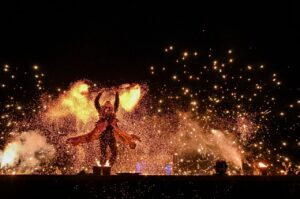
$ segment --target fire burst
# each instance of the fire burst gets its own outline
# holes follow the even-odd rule
[[[77,119],[78,119],[83,122],[86,123],[91,117],[96,115],[96,111],[93,108],[93,104],[90,99],[89,101],[88,94],[89,85],[83,82],[77,82],[72,86],[70,90],[60,96],[58,100],[54,101],[54,103],[48,105],[45,107],[49,107],[47,113],[46,112],[47,117],[52,118],[60,118],[65,117],[70,114],[75,115]]]
[[[142,92],[141,94],[141,89],[140,85],[137,84],[133,86],[128,85],[124,85],[122,87],[121,85],[122,91],[120,94],[120,104],[124,110],[128,111],[129,112],[133,110],[134,108],[138,103],[141,98]]]
[[[51,118],[60,118],[65,117],[68,115],[74,115],[78,119],[84,123],[86,123],[92,118],[94,118],[98,115],[94,107],[93,98],[96,92],[90,93],[89,90],[90,86],[84,82],[80,81],[72,85],[69,91],[64,93],[56,100],[55,100],[53,104],[50,104],[46,107],[49,107],[47,112],[47,116]],[[142,97],[141,86],[137,84],[132,86],[127,84],[125,85],[121,85],[119,89],[120,91],[120,104],[123,109],[128,112],[132,111],[138,103]],[[113,95],[108,90],[101,99],[101,103],[111,99]]]
[[[134,152],[119,144],[119,158],[113,172],[126,172],[134,171],[137,162],[142,173],[153,174],[166,174],[165,165],[172,165],[175,174],[209,174],[212,170],[212,166],[217,159],[224,159],[230,163],[230,174],[238,174],[245,164],[252,165],[260,159],[279,164],[283,162],[291,163],[290,157],[281,154],[280,150],[292,145],[284,140],[280,140],[280,146],[267,142],[271,131],[277,132],[281,130],[275,121],[286,119],[292,111],[296,111],[300,103],[299,99],[290,99],[286,110],[277,107],[279,95],[274,95],[285,85],[278,74],[273,71],[268,71],[269,67],[260,63],[240,65],[233,49],[229,49],[222,58],[215,57],[213,49],[206,51],[186,50],[177,52],[176,45],[165,48],[164,52],[169,59],[167,63],[161,63],[156,66],[151,66],[149,71],[153,82],[146,86],[139,84],[124,84],[117,87],[106,88],[82,81],[75,82],[67,89],[58,88],[56,94],[46,92],[44,85],[44,74],[39,66],[33,66],[30,72],[26,72],[34,81],[29,89],[41,96],[41,101],[28,105],[21,103],[23,99],[12,95],[17,90],[26,94],[24,87],[28,82],[15,85],[9,81],[5,82],[0,82],[1,88],[7,96],[6,100],[0,102],[2,108],[1,119],[3,150],[0,151],[0,166],[4,174],[10,169],[18,173],[54,173],[73,174],[85,170],[89,171],[95,163],[95,158],[99,153],[99,147],[96,142],[73,148],[67,145],[65,141],[67,137],[85,133],[93,129],[98,116],[93,103],[94,98],[99,91],[104,91],[100,104],[108,100],[112,101],[115,89],[119,90],[121,110],[117,113],[121,128],[139,135],[143,141]],[[5,65],[3,69],[3,74],[15,81],[18,76],[13,67]],[[293,132],[299,125],[298,119],[293,125],[286,127]],[[298,148],[300,140],[296,140]]]

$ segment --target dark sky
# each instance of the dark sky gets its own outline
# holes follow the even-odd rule
[[[297,22],[296,9],[290,2],[266,4],[251,2],[244,2],[240,4],[219,3],[212,1],[208,3],[189,3],[185,1],[165,3],[154,3],[150,1],[138,3],[117,3],[117,2],[94,4],[83,1],[61,2],[49,1],[33,2],[29,3],[24,1],[10,1],[6,3],[1,3],[0,20],[0,64],[18,65],[20,67],[38,64],[46,71],[51,80],[66,83],[81,78],[86,78],[99,81],[113,79],[117,81],[144,80],[147,67],[160,61],[162,50],[166,45],[173,44],[188,48],[207,47],[224,48],[231,47],[243,50],[253,49],[256,55],[270,61],[273,66],[284,72],[288,70],[295,70],[289,74],[295,74],[291,81],[298,83],[295,73],[298,62],[296,58],[297,52],[293,49],[297,46],[296,37]]]

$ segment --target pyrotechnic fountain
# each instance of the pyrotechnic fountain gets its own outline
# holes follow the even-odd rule
[[[120,154],[114,172],[128,172],[133,171],[137,161],[143,163],[143,172],[150,174],[166,174],[164,166],[172,161],[174,153],[185,149],[192,150],[201,143],[205,153],[214,153],[221,156],[231,162],[238,167],[241,167],[241,156],[235,146],[231,144],[232,140],[219,130],[212,130],[210,135],[205,135],[204,130],[195,122],[190,118],[188,113],[181,113],[173,115],[158,116],[149,114],[151,113],[143,103],[147,104],[147,101],[142,99],[147,93],[147,86],[135,84],[133,85],[124,85],[120,86],[120,104],[122,109],[118,117],[120,121],[120,126],[130,132],[134,132],[141,136],[142,141],[135,152],[120,145]],[[50,161],[48,165],[45,165],[41,173],[52,173],[58,169],[65,173],[75,173],[85,169],[91,170],[94,163],[94,159],[99,153],[97,142],[82,145],[75,147],[67,145],[65,141],[68,137],[84,133],[92,129],[97,117],[97,113],[94,108],[93,99],[96,93],[101,89],[93,88],[92,93],[89,85],[82,81],[75,83],[66,91],[54,99],[42,99],[43,112],[37,115],[36,121],[39,123],[39,127],[50,133],[48,135],[42,132],[36,133],[43,141],[42,145],[38,145],[37,138],[31,138],[32,153],[45,153],[45,155]],[[34,173],[40,165],[37,161],[33,166],[31,170],[23,170],[24,160],[20,157],[29,152],[25,147],[21,148],[18,144],[18,137],[14,137],[14,141],[8,143],[1,156],[1,167],[12,167],[14,172]],[[54,163],[56,161],[55,155],[64,154],[62,161],[66,162],[63,168],[52,166],[51,159]],[[112,98],[112,94],[109,89],[105,89],[104,97],[101,103]],[[186,115],[183,121],[179,119],[182,115]],[[48,150],[49,146],[52,150]],[[4,169],[4,173],[8,171]],[[194,133],[195,137],[191,134]]]
[[[172,63],[179,66],[175,69],[165,65],[161,67],[151,66],[149,72],[155,81],[158,73],[161,81],[159,85],[151,84],[125,84],[115,87],[100,86],[90,81],[83,80],[72,83],[68,89],[57,88],[58,95],[51,95],[44,89],[42,80],[44,76],[37,65],[33,67],[36,86],[40,99],[26,108],[14,102],[14,98],[10,98],[5,106],[9,110],[0,117],[6,123],[3,147],[0,153],[0,161],[1,173],[6,174],[24,173],[29,174],[74,174],[84,171],[91,173],[99,154],[99,145],[97,141],[73,147],[66,143],[66,138],[86,133],[93,129],[98,118],[98,114],[94,106],[94,99],[99,91],[103,91],[100,104],[108,100],[114,102],[114,91],[118,90],[120,94],[120,110],[117,114],[120,128],[129,133],[137,134],[142,139],[134,151],[120,143],[117,162],[112,169],[112,173],[129,172],[139,171],[145,174],[167,175],[171,173],[176,175],[203,174],[210,174],[213,170],[213,166],[216,160],[223,159],[229,163],[228,174],[232,175],[240,173],[245,163],[249,165],[257,159],[269,158],[272,151],[267,147],[267,153],[257,152],[254,156],[254,151],[263,151],[266,144],[264,140],[255,140],[256,136],[268,131],[269,114],[277,98],[264,91],[263,86],[268,88],[268,84],[256,79],[252,73],[256,69],[258,74],[265,70],[265,65],[254,66],[250,65],[237,71],[233,69],[234,60],[233,51],[228,50],[228,60],[218,60],[213,58],[211,50],[208,55],[209,62],[197,69],[191,67],[192,63],[191,59],[197,59],[199,53],[185,51]],[[277,74],[273,72],[271,81],[274,87],[280,87],[282,83]],[[253,101],[260,97],[263,103],[255,111],[251,110]],[[282,159],[287,162],[291,160],[287,157],[277,154],[278,163]],[[165,53],[170,55],[174,50],[174,46],[165,49]],[[242,82],[253,89],[248,91],[241,87]],[[8,74],[10,66],[4,65],[4,72]],[[278,115],[281,119],[285,114],[282,110]],[[15,113],[21,117],[12,117]],[[295,104],[300,104],[298,99]],[[11,107],[15,108],[12,112]]]

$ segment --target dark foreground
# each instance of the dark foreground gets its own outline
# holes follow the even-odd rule
[[[300,198],[300,176],[241,176],[148,176],[94,176],[90,175],[66,176],[19,176],[0,176],[0,198],[94,198],[263,198],[267,199],[272,198]]]

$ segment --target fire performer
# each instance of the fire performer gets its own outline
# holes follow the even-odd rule
[[[89,133],[82,135],[74,137],[68,139],[67,142],[73,145],[77,145],[82,143],[86,143],[98,139],[100,140],[100,144],[101,154],[100,160],[101,166],[105,164],[107,160],[107,154],[106,150],[109,146],[111,154],[109,161],[111,167],[115,162],[117,155],[117,151],[116,140],[121,141],[126,144],[128,144],[131,149],[135,149],[136,145],[135,141],[141,141],[139,137],[133,134],[128,134],[120,129],[117,124],[118,121],[116,117],[116,113],[119,107],[119,92],[117,91],[115,95],[115,101],[113,106],[110,101],[106,101],[102,107],[99,102],[101,96],[103,92],[98,93],[94,101],[95,107],[97,110],[99,115],[99,119],[94,129]]]

